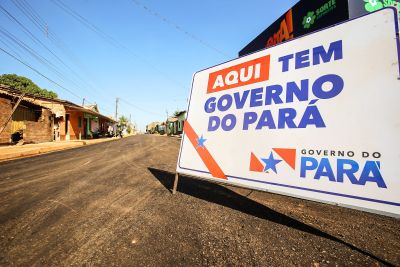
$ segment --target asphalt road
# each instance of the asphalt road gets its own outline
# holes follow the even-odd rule
[[[170,194],[180,141],[176,138],[142,135],[85,147],[7,162],[0,163],[0,266],[80,266],[84,265],[107,266],[281,266],[300,265],[304,266],[367,265],[400,265],[400,221],[392,218],[283,196],[217,185],[184,177],[180,179],[179,192],[175,195]]]

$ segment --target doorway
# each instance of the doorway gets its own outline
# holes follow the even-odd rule
[[[83,128],[84,138],[87,139],[88,139],[88,138],[87,134],[88,136],[87,129],[88,120],[89,119],[85,118],[83,120]]]
[[[65,121],[65,126],[66,140],[70,140],[69,125],[70,118],[70,114],[66,114]]]

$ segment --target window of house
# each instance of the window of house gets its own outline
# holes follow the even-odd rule
[[[13,122],[14,121],[32,121],[37,122],[41,116],[41,110],[36,110],[32,108],[21,105],[20,106],[19,105],[13,114],[12,117]]]
[[[78,120],[78,128],[81,128],[82,126],[82,119],[79,115]]]

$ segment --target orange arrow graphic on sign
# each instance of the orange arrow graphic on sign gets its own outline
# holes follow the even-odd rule
[[[208,169],[212,176],[216,178],[227,179],[226,175],[224,173],[218,164],[214,159],[208,150],[205,146],[199,146],[198,141],[197,141],[199,138],[187,120],[184,123],[184,131],[186,135],[187,136],[198,153],[200,157]]]

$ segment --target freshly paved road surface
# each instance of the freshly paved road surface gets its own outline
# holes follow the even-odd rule
[[[170,192],[180,141],[176,138],[141,135],[105,143],[8,162],[0,162],[0,266],[72,266],[91,265],[114,266],[218,266],[234,265],[249,266],[288,266],[293,265],[316,266],[352,265],[400,265],[400,224],[399,220],[358,211],[260,192],[221,186],[185,177],[181,178],[177,195],[173,196]]]

